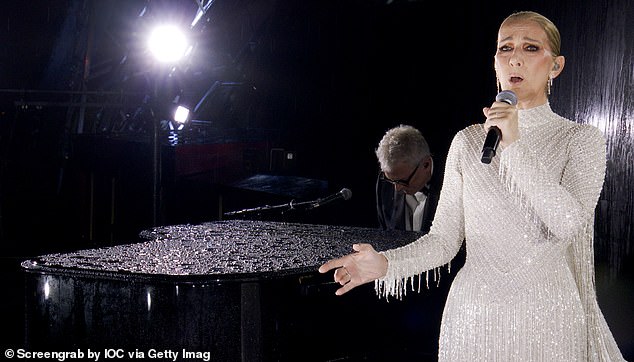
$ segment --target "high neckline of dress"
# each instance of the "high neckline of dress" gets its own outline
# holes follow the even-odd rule
[[[543,104],[532,108],[526,109],[521,109],[518,111],[519,119],[519,124],[524,127],[535,127],[540,126],[551,121],[554,114],[550,106],[549,101]]]

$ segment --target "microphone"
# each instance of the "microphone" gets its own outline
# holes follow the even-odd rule
[[[348,200],[350,199],[352,195],[352,191],[351,190],[347,188],[343,188],[338,192],[334,194],[327,197],[318,199],[312,203],[310,208],[315,208],[329,203],[339,199]]]
[[[496,155],[496,151],[501,137],[502,136],[501,131],[497,126],[493,126],[489,128],[489,129],[483,145],[481,163],[489,164],[494,156]],[[508,90],[504,90],[499,93],[496,97],[496,101],[500,102],[504,102],[510,105],[517,105],[517,98],[516,94],[512,91]]]

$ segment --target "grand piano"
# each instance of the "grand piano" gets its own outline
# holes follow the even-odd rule
[[[333,283],[331,274],[318,274],[317,269],[323,262],[350,252],[352,243],[367,242],[381,250],[407,244],[420,236],[417,232],[399,232],[357,227],[246,220],[225,220],[192,225],[188,224],[156,227],[141,232],[141,242],[65,253],[47,254],[24,261],[21,265],[25,277],[26,303],[24,344],[28,350],[88,350],[111,354],[136,353],[137,357],[158,351],[179,352],[178,360],[253,361],[434,360],[443,290],[431,287],[427,295],[409,297],[404,301],[378,299],[369,283],[343,296],[334,296],[337,284]]]

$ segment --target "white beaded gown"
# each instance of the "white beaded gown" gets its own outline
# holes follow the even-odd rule
[[[456,134],[449,150],[439,204],[430,232],[407,246],[383,252],[389,262],[387,275],[374,283],[379,296],[402,298],[408,290],[421,288],[411,284],[414,276],[449,263],[465,241],[467,251],[465,264],[458,272],[452,284],[443,313],[439,345],[439,361],[620,361],[624,360],[597,303],[594,281],[593,228],[595,208],[603,185],[606,165],[605,138],[596,127],[575,123],[555,114],[547,104],[519,112],[520,139],[498,153],[489,165],[481,162],[481,150],[486,134],[482,124],[469,126]]]

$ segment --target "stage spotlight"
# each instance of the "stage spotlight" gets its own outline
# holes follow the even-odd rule
[[[178,27],[166,25],[155,28],[151,34],[148,41],[148,48],[159,62],[166,63],[176,62],[185,54],[189,45],[185,35]]]
[[[174,121],[180,124],[183,124],[187,122],[189,116],[190,110],[186,107],[179,105],[176,109],[174,113]]]

